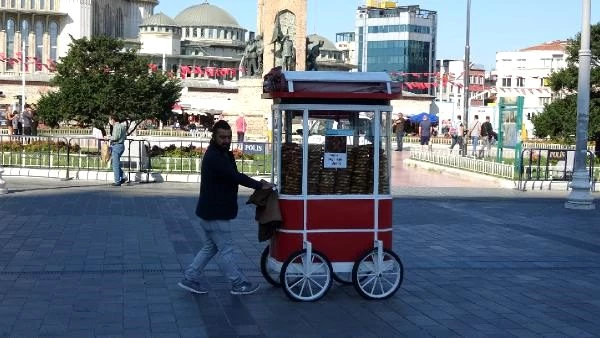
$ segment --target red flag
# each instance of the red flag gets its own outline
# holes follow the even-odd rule
[[[205,69],[205,73],[210,77],[214,77],[216,69],[213,67],[206,67]]]
[[[203,72],[200,66],[194,66],[193,73],[196,75],[202,76]]]
[[[153,63],[151,63],[150,62],[149,67],[152,72],[156,72],[158,69],[158,65]]]

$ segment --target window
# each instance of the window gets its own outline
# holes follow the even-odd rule
[[[49,0],[49,8],[50,10],[54,10],[55,8],[55,0]]]
[[[11,0],[11,8],[15,8],[16,6],[16,0]]]
[[[27,53],[29,45],[29,41],[30,25],[28,20],[23,20],[21,26],[21,36],[22,42],[25,42],[25,54]]]
[[[42,21],[41,20],[37,20],[35,24],[35,46],[36,70],[41,72],[41,68],[37,65],[41,63],[42,63],[43,53],[43,43],[44,25]]]
[[[521,77],[518,77],[516,83],[517,81],[516,86],[519,87],[524,87],[525,81],[525,79]]]
[[[41,10],[45,9],[45,0],[39,0],[39,9],[43,9]]]
[[[36,8],[35,4],[36,6],[36,0],[30,0],[30,7],[31,9],[35,9]]]
[[[193,33],[192,35],[195,39],[198,35],[197,28],[193,28]]]
[[[58,60],[57,59],[57,44],[59,28],[58,24],[54,21],[51,21],[49,26],[50,46],[50,59],[54,61]]]
[[[21,9],[25,9],[26,7],[26,0],[21,0],[20,5],[21,3],[20,7]]]
[[[539,104],[540,106],[544,106],[551,103],[551,98],[549,97],[540,97],[539,100]]]
[[[541,78],[540,81],[540,86],[543,87],[547,87],[549,86],[549,82],[547,78]]]
[[[8,19],[7,23],[6,36],[6,49],[7,57],[11,58],[14,57],[14,50],[15,28],[15,21],[12,19]],[[7,63],[7,69],[13,69],[13,64],[11,63]]]
[[[511,85],[511,78],[502,78],[502,87],[511,87],[512,83]]]

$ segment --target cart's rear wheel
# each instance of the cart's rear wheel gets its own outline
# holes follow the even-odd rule
[[[279,279],[279,272],[271,268],[268,263],[270,246],[267,246],[263,251],[261,255],[260,264],[261,273],[267,282],[273,286],[277,287],[281,286]]]
[[[333,279],[337,282],[344,285],[353,285],[352,276],[352,272],[341,272],[335,273],[334,271],[333,275]]]
[[[384,249],[380,261],[378,251],[379,250],[375,249],[368,252],[359,259],[353,267],[352,276],[355,288],[360,295],[368,299],[385,299],[391,297],[399,288],[403,280],[403,266],[399,257],[391,250]]]
[[[291,255],[283,264],[280,274],[280,280],[286,295],[293,300],[298,301],[315,301],[323,297],[333,284],[331,263],[324,255],[316,251],[312,251],[310,258],[305,250],[301,250]]]

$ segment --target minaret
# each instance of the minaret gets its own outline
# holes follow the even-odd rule
[[[139,26],[144,19],[154,14],[154,8],[159,4],[159,0],[132,0],[129,10],[128,26],[126,30],[126,37],[134,39],[138,37],[139,30]]]

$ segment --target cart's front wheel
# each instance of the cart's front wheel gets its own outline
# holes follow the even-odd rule
[[[352,275],[354,286],[358,293],[365,298],[370,299],[383,299],[391,297],[399,288],[403,280],[403,266],[401,260],[393,251],[385,249],[382,252],[382,257],[380,257],[377,248],[368,252],[359,260],[354,264]]]
[[[333,284],[331,263],[324,255],[314,250],[309,258],[306,250],[301,250],[291,255],[283,265],[280,274],[280,280],[284,291],[289,298],[296,301],[315,301],[323,297]]]
[[[261,273],[267,282],[273,286],[278,287],[282,285],[279,281],[279,272],[271,268],[268,261],[269,257],[269,252],[270,248],[268,245],[263,251],[261,255],[260,264]]]

